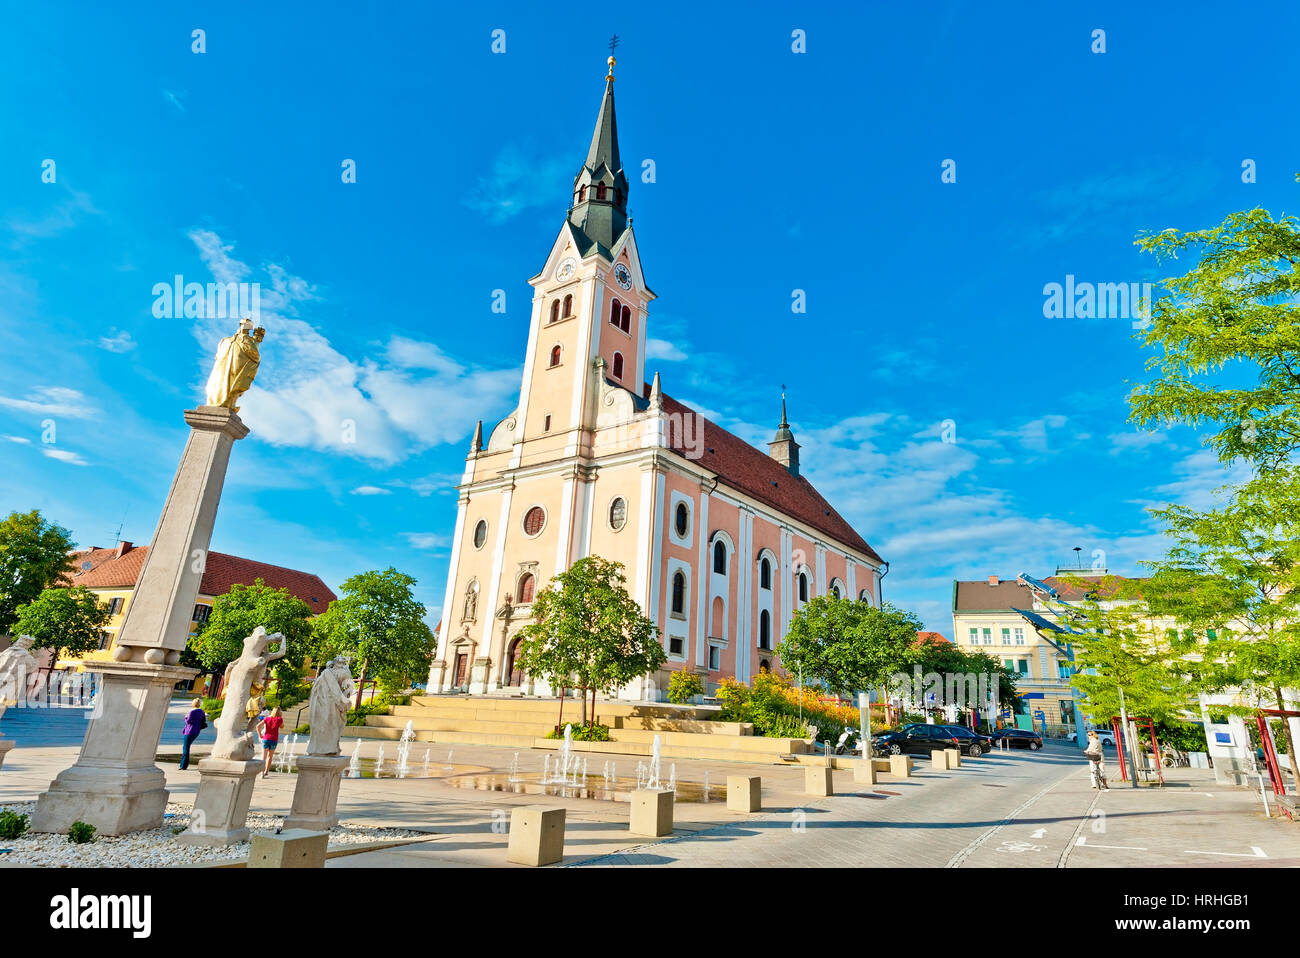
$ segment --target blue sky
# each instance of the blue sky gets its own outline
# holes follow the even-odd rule
[[[715,10],[672,3],[576,16],[522,3],[436,13],[424,4],[132,5],[131,11],[59,2],[6,9],[0,37],[0,336],[0,511],[38,507],[86,545],[149,539],[186,435],[180,411],[199,402],[222,319],[154,316],[154,283],[234,279],[261,284],[265,362],[242,410],[254,433],[235,448],[212,548],[319,573],[335,589],[348,574],[392,564],[414,575],[434,620],[442,600],[458,478],[476,418],[490,426],[515,405],[528,321],[529,286],[560,225],[602,94],[607,37],[617,31],[619,136],[652,304],[650,333],[665,389],[756,444],[771,438],[784,382],[806,474],[892,565],[884,593],[949,635],[951,579],[1051,571],[1100,549],[1112,571],[1131,572],[1162,548],[1146,507],[1167,501],[1201,501],[1225,474],[1188,429],[1140,435],[1126,423],[1125,395],[1143,373],[1130,319],[1045,319],[1043,285],[1053,282],[1143,282],[1163,272],[1131,244],[1141,229],[1208,227],[1239,208],[1296,209],[1300,160],[1286,92],[1299,14],[1281,3],[1247,16],[1211,5],[1007,4],[736,5]],[[793,289],[806,290],[807,314],[791,314]],[[206,53],[191,53],[193,29],[206,30]],[[356,160],[357,183],[341,182],[343,160]],[[1257,183],[1241,183],[1244,159],[1256,161]],[[1093,30],[1105,29],[1106,53],[1091,53]],[[506,290],[506,314],[491,312],[495,289]],[[640,181],[644,159],[655,160],[656,183]],[[946,159],[956,161],[956,183],[940,182]],[[790,50],[795,29],[806,31],[806,53]],[[343,442],[341,420],[356,421],[355,442]],[[495,29],[505,30],[505,54],[491,52]],[[55,183],[41,182],[44,160],[55,160]]]

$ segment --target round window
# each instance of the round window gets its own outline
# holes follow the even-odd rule
[[[609,518],[610,526],[616,531],[620,531],[624,526],[626,522],[627,505],[625,500],[621,497],[616,497],[610,505]]]
[[[545,510],[539,506],[533,506],[525,514],[523,520],[523,529],[526,535],[535,536],[540,533],[545,524],[546,516]]]
[[[685,503],[679,503],[676,508],[675,521],[675,527],[678,537],[686,537],[689,527],[689,509]]]
[[[476,549],[480,549],[485,545],[487,536],[487,524],[485,520],[480,520],[475,527],[473,538],[473,544]]]

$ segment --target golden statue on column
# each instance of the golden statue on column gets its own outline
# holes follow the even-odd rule
[[[239,330],[232,336],[223,338],[218,345],[215,362],[206,387],[206,405],[227,407],[233,412],[238,412],[237,400],[251,387],[260,363],[259,345],[264,340],[265,330],[262,326],[255,329],[250,319],[246,318],[240,321]]]

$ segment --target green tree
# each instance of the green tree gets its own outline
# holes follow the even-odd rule
[[[244,640],[260,625],[270,634],[281,632],[287,641],[287,655],[272,666],[272,673],[278,679],[301,666],[304,657],[310,650],[311,631],[309,606],[286,589],[268,587],[260,577],[252,585],[234,584],[229,593],[215,598],[209,617],[190,640],[187,646],[202,667],[208,671],[220,672],[241,654]]]
[[[435,648],[433,632],[424,619],[426,609],[413,595],[416,578],[391,568],[369,571],[351,577],[342,584],[342,595],[312,622],[312,653],[320,661],[343,655],[349,656],[360,667],[357,704],[360,705],[361,683],[372,675],[386,691],[399,691],[409,686],[416,676],[426,672]]]
[[[32,636],[35,640],[35,646],[53,649],[56,658],[81,655],[99,648],[104,636],[103,629],[111,619],[107,606],[101,605],[93,593],[82,587],[44,589],[37,598],[18,609],[14,628],[15,634]]]
[[[37,599],[45,589],[58,585],[65,575],[73,572],[70,556],[74,544],[69,531],[43,518],[37,509],[26,513],[12,512],[0,522],[0,634],[10,633],[17,618],[18,608]]]
[[[922,623],[916,616],[887,602],[880,609],[863,600],[817,596],[798,609],[792,619],[784,640],[778,644],[777,652],[784,667],[790,670],[801,670],[804,676],[820,680],[829,692],[843,696],[885,684],[892,675],[906,671],[918,658],[916,638]]]
[[[518,658],[519,667],[529,675],[547,680],[554,687],[570,686],[583,691],[583,723],[587,722],[587,692],[591,695],[591,715],[594,722],[596,693],[610,694],[630,682],[658,669],[667,658],[654,625],[645,617],[638,603],[627,592],[623,564],[592,555],[576,562],[566,571],[559,574],[537,596],[532,607],[533,621],[522,629]]]

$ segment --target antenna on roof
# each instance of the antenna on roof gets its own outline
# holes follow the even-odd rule
[[[126,515],[129,508],[129,505],[124,508],[121,522],[120,521],[112,540],[114,544],[121,542],[121,535],[124,524],[125,515]]]

